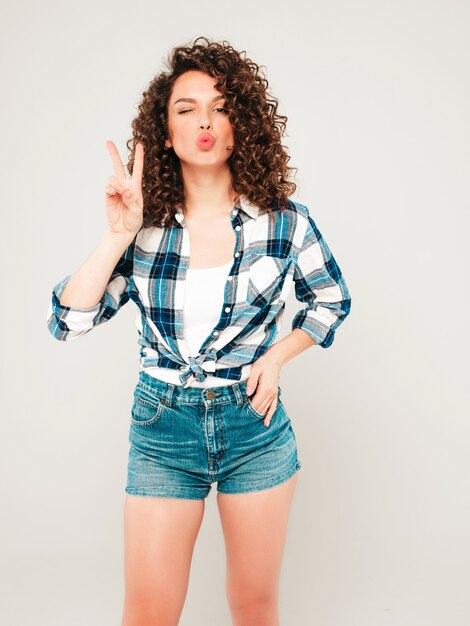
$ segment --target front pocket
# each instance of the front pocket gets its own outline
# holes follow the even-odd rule
[[[250,263],[247,293],[247,302],[255,306],[262,308],[271,303],[277,297],[281,294],[283,285],[292,261],[292,257],[284,257],[260,254],[256,254],[250,259]]]
[[[247,406],[250,411],[259,419],[265,419],[266,415],[266,413],[264,414],[259,413],[253,406],[249,397],[247,395],[246,402]]]
[[[137,426],[148,426],[158,421],[162,414],[165,405],[163,399],[153,395],[140,386],[137,385],[134,395],[134,402],[131,411],[131,423]]]
[[[269,407],[266,411],[266,413],[262,414],[257,411],[252,404],[250,396],[245,396],[245,403],[254,416],[259,419],[263,419],[264,420],[269,409]],[[277,399],[278,397],[278,402],[275,413],[276,413],[279,406],[282,406],[282,409],[285,411],[280,399],[281,393],[281,389],[279,385],[278,388],[278,392]]]

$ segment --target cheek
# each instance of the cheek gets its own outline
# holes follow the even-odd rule
[[[170,117],[168,124],[169,132],[176,138],[182,139],[187,132],[188,125],[188,118],[183,115],[179,116],[174,115]]]
[[[233,128],[229,120],[227,118],[227,121],[223,124],[222,129],[224,136],[228,139],[232,140],[234,135]]]
[[[192,135],[187,123],[186,125],[183,120],[182,120],[172,126],[171,130],[171,134],[172,142],[177,146],[183,149],[187,149],[191,145],[191,141]]]

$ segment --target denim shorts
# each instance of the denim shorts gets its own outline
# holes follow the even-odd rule
[[[253,492],[273,487],[286,481],[301,467],[297,454],[296,440],[290,419],[280,399],[281,390],[278,386],[278,403],[268,428],[264,423],[265,416],[254,409],[246,390],[246,381],[208,388],[184,387],[160,380],[141,370],[135,390],[130,419],[128,464],[126,492],[132,495],[203,499],[210,493],[212,483],[216,481],[218,492],[230,494]]]

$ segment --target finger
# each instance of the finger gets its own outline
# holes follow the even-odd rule
[[[143,169],[144,161],[144,148],[142,143],[138,142],[135,148],[135,157],[133,167],[132,180],[139,190],[142,184]]]
[[[257,377],[253,375],[253,377],[251,377],[247,380],[247,384],[246,389],[248,395],[250,395],[256,389],[257,385]]]
[[[262,413],[263,414],[268,410],[271,405],[273,401],[277,396],[276,394],[271,394],[270,396],[266,396],[260,403],[258,409],[257,407],[258,412]]]
[[[117,192],[115,188],[111,185],[110,184],[106,186],[105,190],[108,195],[115,195]]]
[[[112,162],[115,174],[118,179],[122,182],[126,180],[126,176],[123,164],[120,157],[117,149],[114,143],[110,140],[105,142],[106,143]]]
[[[122,196],[124,202],[128,209],[132,212],[140,212],[141,210],[138,201],[138,195],[133,191],[128,189]]]
[[[264,414],[266,409],[269,405],[270,399],[268,398],[262,398],[261,393],[259,390],[254,397],[251,398],[251,403],[253,407],[259,413]]]
[[[122,194],[126,191],[128,187],[123,185],[115,176],[110,176],[108,179],[108,184],[109,184],[115,188],[115,190]]]
[[[265,417],[264,424],[268,427],[271,421],[272,417],[272,416],[276,410],[277,406],[277,401],[275,402],[273,401],[268,412]]]

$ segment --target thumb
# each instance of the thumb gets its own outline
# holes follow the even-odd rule
[[[249,395],[253,392],[256,387],[257,382],[257,378],[254,376],[250,376],[247,382],[247,385],[246,390],[248,395]]]
[[[123,195],[122,197],[127,208],[132,211],[135,211],[140,208],[141,204],[138,200],[138,194],[133,191],[128,189]]]

